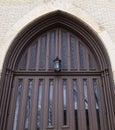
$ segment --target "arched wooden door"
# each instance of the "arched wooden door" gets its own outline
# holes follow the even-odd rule
[[[74,34],[62,28],[55,28],[44,33],[34,40],[24,51],[18,63],[12,87],[12,99],[10,105],[10,110],[9,114],[7,130],[108,130],[107,121],[103,96],[101,76],[100,68],[97,61],[95,56],[86,43],[79,38]],[[58,56],[61,60],[61,72],[55,72],[53,67],[53,60]]]

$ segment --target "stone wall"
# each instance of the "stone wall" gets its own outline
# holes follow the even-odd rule
[[[115,78],[115,59],[114,61],[115,53],[115,0],[0,0],[0,71],[2,70],[4,58],[7,51],[12,41],[15,37],[21,30],[25,26],[30,22],[43,14],[56,10],[62,10],[70,13],[81,19],[88,24],[88,26],[95,30],[103,42],[107,50],[110,57],[111,62],[114,76]]]

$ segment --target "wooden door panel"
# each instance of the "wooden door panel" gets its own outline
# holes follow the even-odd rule
[[[52,130],[64,130],[62,129],[69,130],[102,130],[107,128],[105,126],[106,120],[102,118],[105,117],[105,109],[103,110],[104,105],[103,100],[103,96],[100,77],[96,76],[90,77],[92,76],[49,76],[45,77],[41,76],[37,77],[31,77],[15,77],[13,89],[13,93],[12,98],[10,110],[9,120],[8,129],[17,130]],[[19,88],[21,87],[20,94],[19,92]],[[18,101],[18,106],[17,104]],[[11,105],[14,104],[16,105]]]
[[[48,129],[48,130],[52,129],[56,130],[57,128],[57,103],[58,105],[57,100],[57,91],[58,93],[57,86],[57,82],[54,77],[49,77],[51,76],[45,78],[45,84],[44,99],[44,106],[43,121],[44,121],[43,124],[43,129]]]
[[[69,118],[70,114],[69,111],[70,113],[69,102],[70,104],[69,97],[69,90],[68,92],[69,88],[68,90],[69,83],[67,79],[67,77],[62,77],[64,78],[59,78],[59,87],[58,85],[59,91],[59,100],[58,105],[59,103],[58,107],[59,115],[58,113],[58,118],[59,122],[58,129],[69,129],[70,127],[70,119]]]
[[[106,109],[104,104],[108,105],[106,101],[106,97],[102,96],[107,93],[101,84],[101,80],[103,80],[103,85],[109,86],[109,83],[100,78],[100,77],[103,72],[100,71],[99,63],[98,63],[96,58],[91,49],[85,41],[79,38],[73,33],[63,28],[55,28],[45,32],[29,43],[27,48],[22,51],[17,63],[14,73],[14,79],[12,87],[12,96],[11,104],[9,110],[8,123],[7,130],[64,130],[107,130]],[[61,62],[61,71],[59,72],[54,71],[54,59],[58,56]]]
[[[58,56],[61,61],[61,69],[64,71],[68,72],[73,71],[77,72],[78,71],[92,71],[94,72],[99,70],[97,61],[94,57],[93,54],[86,44],[79,38],[67,30],[62,28],[55,28],[51,30],[42,34],[43,35],[39,36],[34,40],[32,42],[22,55],[22,56],[19,60],[19,62],[17,68],[18,71],[39,71],[52,72],[53,70],[53,60]]]

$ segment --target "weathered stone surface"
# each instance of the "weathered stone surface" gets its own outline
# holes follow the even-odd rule
[[[12,41],[17,34],[30,22],[36,18],[48,12],[50,12],[56,10],[62,10],[68,12],[73,15],[83,20],[86,24],[97,32],[97,34],[103,42],[103,43],[106,48],[110,58],[112,66],[113,72],[114,74],[115,72],[115,59],[114,61],[115,53],[115,0],[0,0],[0,70],[2,71],[3,64],[4,58],[8,49],[11,44]]]

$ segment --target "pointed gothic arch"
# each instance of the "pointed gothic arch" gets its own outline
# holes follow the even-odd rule
[[[0,125],[0,129],[6,130],[8,115],[9,117],[9,107],[11,99],[12,86],[13,80],[16,74],[16,69],[18,62],[24,51],[35,38],[40,35],[44,32],[49,30],[53,28],[57,28],[58,27],[66,29],[72,32],[85,42],[85,43],[91,50],[94,54],[95,58],[99,65],[99,69],[100,67],[99,73],[101,77],[103,89],[105,106],[107,119],[108,125],[108,129],[110,130],[114,130],[115,126],[114,125],[114,110],[115,108],[113,100],[114,99],[113,88],[113,80],[111,66],[108,54],[102,42],[93,30],[89,28],[86,24],[74,16],[71,16],[70,14],[60,11],[57,11],[50,13],[43,16],[37,19],[32,22],[21,31],[16,37],[12,43],[8,51],[4,62],[1,80],[0,103],[1,101],[0,108],[0,114],[1,120]]]

